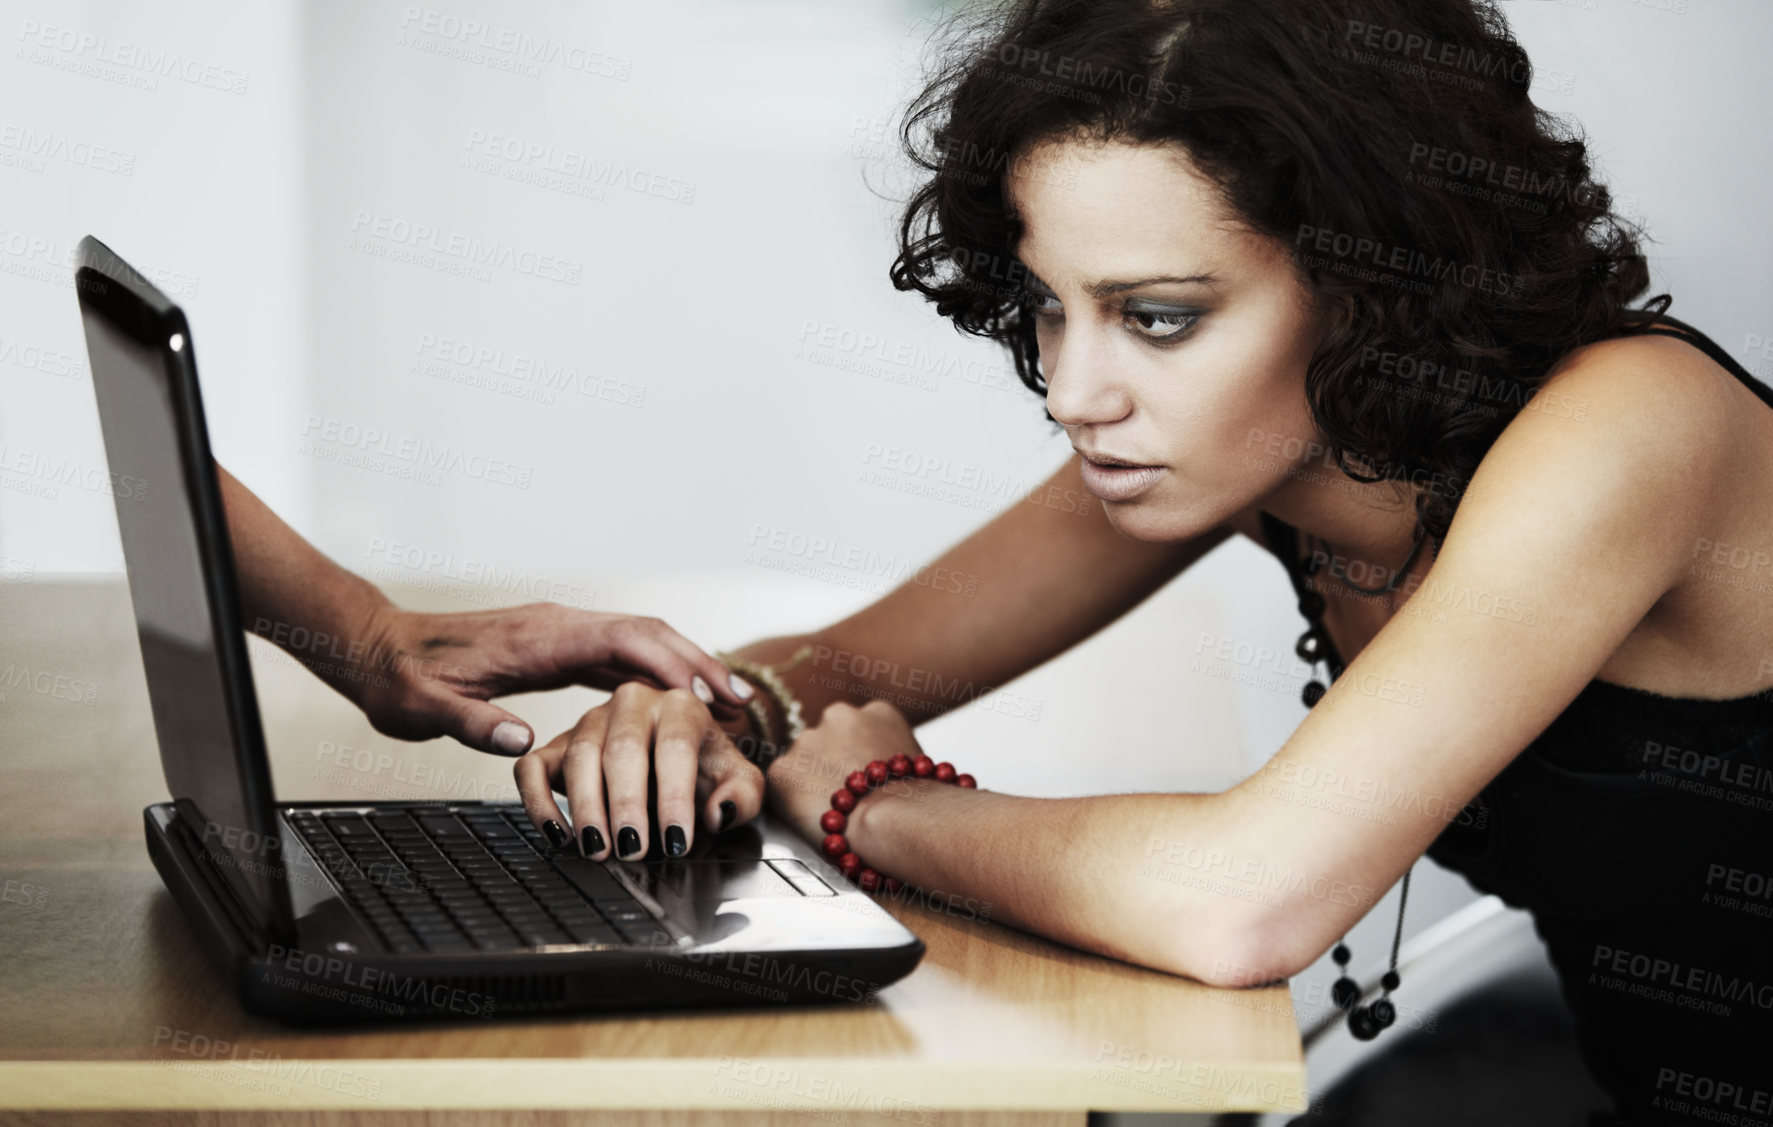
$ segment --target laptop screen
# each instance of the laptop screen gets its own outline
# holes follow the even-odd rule
[[[165,780],[187,827],[198,836],[255,923],[263,928],[284,917],[281,844],[275,830],[269,772],[239,617],[233,560],[198,394],[192,345],[182,312],[103,245],[90,238],[82,242],[77,286],[132,601]]]

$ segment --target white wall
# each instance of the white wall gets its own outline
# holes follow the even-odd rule
[[[70,255],[81,236],[95,235],[159,283],[192,317],[213,441],[220,458],[254,482],[274,505],[306,524],[310,471],[286,449],[265,444],[255,433],[261,419],[297,416],[312,388],[306,356],[305,152],[301,142],[304,80],[294,0],[239,5],[0,2],[0,374],[0,576],[122,569],[112,500],[102,487],[105,462],[71,277]]]

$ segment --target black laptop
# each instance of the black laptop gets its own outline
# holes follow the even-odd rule
[[[172,800],[145,809],[147,847],[163,881],[250,1011],[291,1021],[479,1018],[524,1013],[873,1001],[873,992],[911,971],[924,944],[784,827],[767,817],[722,835],[703,834],[683,859],[600,863],[549,846],[515,802],[278,802],[273,786],[239,611],[232,548],[205,428],[190,329],[182,310],[105,246],[90,236],[80,242],[75,278],[110,471],[143,484],[115,502],[161,759]]]

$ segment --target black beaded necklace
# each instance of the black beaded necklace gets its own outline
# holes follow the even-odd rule
[[[1346,1013],[1351,1035],[1366,1042],[1396,1021],[1396,1009],[1389,997],[1399,984],[1397,963],[1411,871],[1406,870],[1401,880],[1399,909],[1388,969],[1381,979],[1382,995],[1370,1005],[1360,1005],[1360,988],[1346,971],[1352,955],[1344,939],[1332,950],[1332,958],[1341,971],[1332,988],[1332,1001]],[[1313,707],[1328,692],[1328,685],[1316,679],[1315,665],[1322,660],[1332,681],[1341,671],[1330,667],[1328,652],[1330,641],[1321,617],[1326,605],[1323,593],[1305,588],[1301,581],[1299,609],[1309,622],[1296,644],[1296,655],[1313,666],[1313,676],[1304,687],[1302,699],[1307,708]],[[1376,597],[1391,593],[1413,566],[1427,538],[1425,528],[1418,519],[1411,553],[1386,584],[1375,587],[1360,587],[1348,577],[1325,539],[1308,534],[1306,560],[1300,567],[1306,577],[1316,575],[1323,561],[1329,561],[1329,574],[1351,592],[1364,597]]]

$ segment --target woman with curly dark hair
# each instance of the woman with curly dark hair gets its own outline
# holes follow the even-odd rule
[[[1667,295],[1634,307],[1649,282],[1638,238],[1591,175],[1584,143],[1530,100],[1530,62],[1485,0],[1024,0],[991,12],[911,108],[904,134],[929,175],[907,208],[893,283],[926,296],[962,330],[1000,341],[1078,453],[1040,491],[951,550],[936,566],[980,578],[969,600],[921,577],[826,630],[748,645],[731,663],[766,690],[756,715],[725,734],[792,746],[765,766],[768,803],[869,887],[989,901],[996,917],[1087,950],[1224,985],[1279,980],[1318,959],[1425,853],[1532,914],[1558,968],[1590,1065],[1633,1121],[1657,1121],[1676,1092],[1769,1090],[1773,970],[1766,909],[1773,850],[1767,781],[1773,780],[1773,395],[1700,333],[1665,315]],[[1336,808],[1275,799],[1261,776],[1222,793],[1025,798],[932,780],[903,710],[919,723],[1031,668],[1107,625],[1234,533],[1268,546],[1283,560],[1309,624],[1298,655],[1327,663],[1331,685],[1307,684],[1309,715],[1269,768],[1359,781]],[[548,784],[601,797],[644,832],[646,757],[687,791],[708,713],[691,695],[632,687],[518,765],[520,784],[537,822],[559,816]],[[1389,1023],[1391,1003],[1343,997],[1366,1036]],[[1152,880],[1154,859],[1201,880]],[[1227,896],[1242,880],[1280,895]]]

